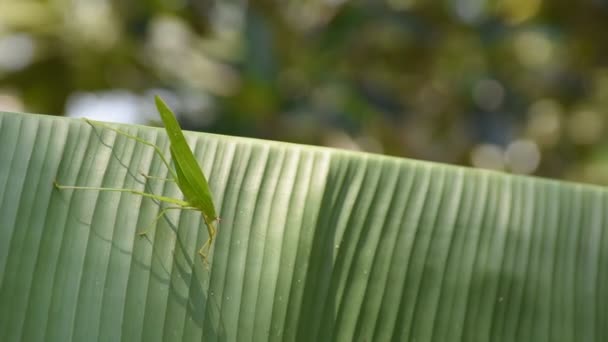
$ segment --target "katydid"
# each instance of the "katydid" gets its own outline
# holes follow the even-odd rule
[[[176,182],[184,197],[183,200],[144,192],[132,189],[74,186],[61,185],[54,181],[55,188],[62,189],[93,190],[102,191],[127,192],[175,205],[162,209],[154,220],[152,226],[169,211],[173,209],[200,211],[208,231],[208,239],[198,252],[206,263],[207,256],[216,233],[214,222],[219,220],[213,203],[212,196],[208,183],[201,169],[187,143],[180,127],[173,113],[160,97],[155,96],[155,103],[165,127],[170,143],[170,150],[174,168],[172,168],[168,161],[163,155],[159,147],[145,140],[102,123],[86,120],[91,125],[105,128],[149,146],[153,147],[155,151],[169,170],[171,178],[167,179],[144,175],[148,179],[158,179]],[[146,235],[145,231],[139,235]]]

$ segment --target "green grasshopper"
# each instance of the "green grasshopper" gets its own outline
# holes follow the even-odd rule
[[[168,210],[177,209],[200,211],[208,231],[208,239],[198,252],[205,262],[217,230],[213,222],[219,221],[213,202],[212,195],[205,177],[186,141],[181,129],[173,113],[160,97],[155,96],[155,102],[170,141],[170,150],[174,167],[174,169],[163,155],[159,147],[143,139],[102,123],[84,119],[91,125],[105,128],[149,146],[153,147],[155,151],[169,170],[172,177],[166,180],[176,182],[183,195],[184,200],[148,193],[132,189],[74,186],[61,185],[55,181],[54,186],[58,189],[92,190],[103,191],[126,192],[154,199],[163,202],[169,203],[175,206],[163,208],[156,217],[152,224],[154,226],[158,220],[164,216]],[[146,178],[157,179],[156,177],[146,176]],[[139,233],[145,235],[146,231]]]

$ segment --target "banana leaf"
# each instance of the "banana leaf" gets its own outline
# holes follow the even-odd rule
[[[194,132],[184,132],[208,180],[221,221],[207,267],[196,254],[208,236],[200,213],[174,209],[151,227],[164,204],[134,194],[54,189],[53,181],[68,185],[129,188],[179,198],[180,192],[175,184],[141,176],[167,177],[167,170],[149,146],[74,119],[17,113],[0,113],[0,341],[177,341],[608,341],[608,193],[605,188],[356,152]],[[167,137],[163,129],[141,126],[115,125],[157,145],[169,156]],[[149,228],[145,237],[137,233]]]

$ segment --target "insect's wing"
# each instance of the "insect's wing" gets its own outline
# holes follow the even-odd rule
[[[155,96],[156,105],[168,135],[171,144],[170,148],[176,171],[178,185],[186,200],[196,207],[200,209],[206,217],[212,220],[217,219],[216,211],[213,203],[212,196],[208,183],[190,148],[187,143],[180,127],[172,112],[159,96]]]
[[[182,169],[179,162],[176,161],[173,150],[171,150],[172,160],[173,158],[177,179],[176,181],[185,198],[191,205],[195,207],[200,208],[204,216],[212,221],[216,219],[217,217],[211,196],[201,196],[200,192],[189,182]]]

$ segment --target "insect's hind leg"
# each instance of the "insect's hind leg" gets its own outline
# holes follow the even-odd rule
[[[208,238],[204,245],[200,248],[198,252],[202,259],[205,264],[208,265],[208,253],[210,252],[211,246],[216,235],[217,231],[216,227],[213,225],[213,221],[211,221],[204,216],[204,214],[203,213],[203,218],[208,230]]]
[[[198,252],[202,259],[206,267],[209,267],[208,256],[210,249],[212,243],[216,234],[216,230],[215,226],[206,219],[203,219],[208,229],[209,236],[207,240],[204,245],[200,248]],[[193,207],[166,207],[161,210],[155,218],[149,227],[143,231],[138,232],[138,235],[142,237],[146,236],[151,229],[156,226],[157,222],[170,210],[178,209],[185,210],[200,211],[200,209]]]
[[[167,212],[167,211],[177,209],[186,209],[182,207],[166,207],[161,210],[152,222],[149,227],[142,231],[138,231],[138,235],[142,237],[147,236],[148,232],[155,227],[157,223]]]
[[[148,180],[155,180],[169,182],[175,182],[177,181],[173,178],[168,178],[153,176],[148,175],[143,172],[139,172],[141,173],[139,174]]]

